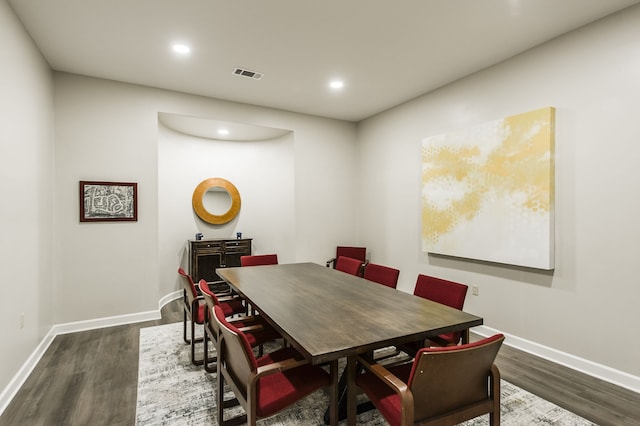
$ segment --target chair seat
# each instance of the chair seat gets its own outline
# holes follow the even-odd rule
[[[357,376],[357,384],[369,397],[371,401],[386,419],[399,419],[401,416],[401,401],[399,395],[390,387],[386,385],[380,379],[371,374]],[[413,363],[406,363],[387,368],[387,370],[406,383],[410,375]],[[390,424],[394,426],[394,422]]]
[[[239,299],[235,300],[228,301],[220,302],[220,305],[225,315],[225,316],[229,317],[246,311],[245,305],[243,304],[242,300]]]
[[[306,364],[294,369],[261,377],[258,385],[262,389],[258,394],[256,410],[258,417],[267,417],[289,406],[300,399],[314,392],[321,387],[330,386],[330,374],[320,367]],[[300,354],[294,349],[289,347],[277,350],[261,357],[256,360],[259,367],[292,358],[300,358]]]

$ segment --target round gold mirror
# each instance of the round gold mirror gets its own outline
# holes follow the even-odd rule
[[[235,218],[239,212],[241,204],[240,194],[235,186],[230,182],[221,178],[210,178],[201,182],[195,189],[192,198],[192,204],[195,211],[199,218],[208,223],[217,225],[227,223]],[[204,205],[203,200],[206,193],[210,190],[220,188],[226,192],[231,200],[231,205],[225,213],[218,215],[209,212]]]

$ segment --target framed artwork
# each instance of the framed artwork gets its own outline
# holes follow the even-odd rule
[[[422,250],[431,253],[547,270],[554,269],[554,158],[555,108],[546,107],[482,124],[468,129],[425,138],[422,144]]]
[[[80,211],[80,222],[99,222],[122,221],[137,221],[137,183],[117,182],[79,181]]]

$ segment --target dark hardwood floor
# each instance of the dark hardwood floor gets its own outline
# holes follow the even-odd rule
[[[139,328],[174,322],[182,320],[181,305],[178,299],[163,307],[161,320],[57,336],[30,376],[0,418],[0,425],[134,425],[135,421],[138,363]],[[497,360],[503,378],[535,394],[569,410],[599,425],[640,425],[640,395],[508,347],[503,345]]]

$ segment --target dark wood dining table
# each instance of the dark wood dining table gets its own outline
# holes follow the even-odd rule
[[[461,331],[483,324],[482,318],[426,299],[314,263],[285,264],[217,269],[216,273],[281,333],[285,339],[313,364],[330,364],[334,375],[338,360],[386,347],[424,339],[448,332]],[[331,392],[331,424],[337,424],[338,388]]]

